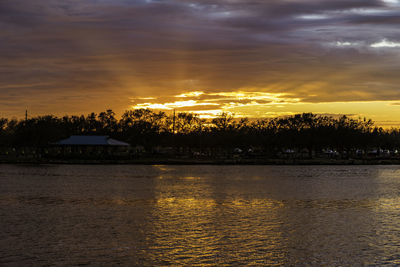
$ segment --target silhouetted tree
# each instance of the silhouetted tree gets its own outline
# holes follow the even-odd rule
[[[356,119],[345,116],[336,118],[308,113],[298,114],[291,116],[252,120],[245,118],[235,119],[233,115],[226,113],[219,114],[216,118],[209,120],[201,119],[198,114],[183,112],[178,113],[175,117],[175,134],[173,130],[173,115],[146,109],[127,110],[118,120],[113,110],[107,110],[98,114],[94,113],[78,116],[64,116],[60,118],[50,115],[34,117],[24,120],[0,118],[0,145],[18,147],[28,146],[35,147],[42,147],[72,135],[109,135],[127,142],[133,145],[144,145],[149,152],[158,146],[171,146],[181,151],[203,150],[213,154],[222,152],[232,151],[236,148],[241,148],[245,151],[249,148],[256,148],[265,155],[272,156],[277,155],[282,151],[289,148],[298,151],[308,151],[309,158],[315,153],[327,149],[337,150],[347,157],[353,156],[361,150],[365,154],[369,150],[389,149],[393,150],[400,149],[400,129],[391,129],[387,130],[375,126],[371,120],[363,119]]]

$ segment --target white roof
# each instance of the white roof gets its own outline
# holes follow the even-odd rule
[[[107,146],[129,146],[129,144],[124,142],[113,139],[108,136],[86,136],[74,135],[58,142],[55,144],[62,145],[88,145]]]

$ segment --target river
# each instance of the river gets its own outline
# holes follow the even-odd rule
[[[116,165],[0,165],[0,266],[15,266],[125,265],[136,266],[173,265],[225,266],[264,265],[278,266],[327,265],[331,266],[400,264],[400,166],[168,166]]]

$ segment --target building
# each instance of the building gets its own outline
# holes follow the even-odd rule
[[[60,156],[90,158],[110,158],[125,156],[129,156],[129,151],[130,145],[127,143],[114,139],[113,139],[108,136],[98,136],[90,135],[86,136],[74,135],[66,139],[61,140],[57,142],[52,145],[53,149],[52,153]]]

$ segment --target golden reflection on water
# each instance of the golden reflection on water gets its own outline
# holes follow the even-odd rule
[[[396,211],[400,210],[400,200],[398,183],[400,176],[400,167],[394,168],[396,167],[381,167],[378,172],[378,176],[377,191],[383,193],[391,197],[385,197],[383,196],[378,199],[376,207],[377,210]]]
[[[389,210],[395,211],[399,211],[400,209],[400,197],[395,197],[397,198],[380,198],[376,207],[377,209],[382,210],[391,211]]]
[[[251,265],[263,265],[271,263],[283,262],[285,257],[285,251],[280,247],[282,243],[282,234],[280,230],[279,211],[285,206],[282,201],[264,198],[247,199],[236,196],[233,192],[225,191],[229,198],[219,198],[215,192],[216,188],[208,180],[190,176],[183,176],[182,179],[191,182],[195,181],[195,191],[182,193],[182,185],[176,185],[173,192],[163,190],[165,180],[159,179],[155,192],[158,192],[154,213],[158,219],[154,223],[156,233],[154,237],[152,251],[163,251],[162,255],[156,257],[164,259],[164,264],[191,265],[213,266],[220,264],[238,264],[245,263]],[[264,254],[264,259],[254,255]]]
[[[173,168],[166,165],[153,165],[151,166],[157,169],[157,170],[164,171],[169,171],[173,170]]]
[[[159,208],[166,209],[172,209],[172,210],[176,209],[183,210],[190,209],[201,210],[205,209],[208,211],[216,205],[215,200],[211,199],[206,199],[186,198],[182,198],[169,197],[165,198],[162,198],[157,200],[157,205]]]
[[[201,177],[185,176],[187,177],[184,177],[184,179],[188,180],[192,180],[201,179]]]

